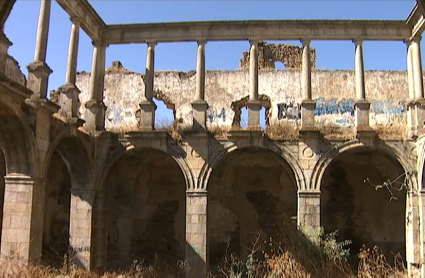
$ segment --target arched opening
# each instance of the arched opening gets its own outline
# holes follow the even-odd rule
[[[61,266],[65,257],[69,250],[69,238],[70,216],[71,192],[72,185],[71,176],[64,161],[57,151],[54,151],[51,158],[47,174],[47,182],[45,192],[44,221],[43,228],[43,247],[42,249],[43,261],[48,264],[54,266]]]
[[[160,151],[150,149],[131,152],[121,157],[113,164],[106,177],[105,186],[108,195],[107,222],[107,267],[111,270],[115,270],[127,268],[134,262],[152,265],[158,260],[172,267],[176,267],[178,261],[184,259],[185,249],[185,194],[186,186],[184,177],[181,169],[172,157]]]
[[[232,254],[244,259],[249,253],[257,237],[261,236],[260,244],[265,240],[279,235],[281,229],[291,228],[296,229],[291,220],[297,213],[297,185],[294,173],[288,163],[276,154],[270,151],[258,148],[247,148],[234,151],[222,160],[212,172],[208,184],[209,198],[208,202],[209,242],[209,258],[211,266],[221,265],[225,257]]]
[[[375,190],[374,185],[381,185],[388,180],[392,181],[406,172],[397,160],[382,151],[374,149],[358,148],[338,155],[330,164],[324,173],[321,185],[321,224],[327,232],[338,230],[339,241],[347,239],[352,241],[350,248],[350,261],[353,266],[358,264],[357,255],[360,248],[364,245],[368,247],[379,246],[389,261],[394,257],[391,253],[405,255],[405,222],[406,194],[405,190],[392,189],[391,192],[397,199],[391,199],[391,194],[386,188]],[[364,181],[368,179],[370,183]]]

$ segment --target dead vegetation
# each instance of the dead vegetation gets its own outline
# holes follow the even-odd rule
[[[331,125],[323,125],[319,127],[319,130],[322,135],[325,139],[336,140],[334,139],[341,140],[349,140],[353,138],[355,138],[355,131],[354,127],[347,127]]]
[[[407,130],[405,125],[400,125],[391,124],[389,125],[379,125],[373,126],[373,128],[376,132],[378,137],[381,139],[388,139],[403,140],[407,138]]]
[[[266,136],[271,139],[276,140],[296,140],[299,138],[299,134],[300,126],[298,122],[294,121],[284,121],[282,120],[280,121],[272,124],[266,127],[264,131],[265,136]]]

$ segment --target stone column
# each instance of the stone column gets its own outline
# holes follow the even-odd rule
[[[364,73],[363,52],[362,45],[363,41],[360,39],[353,40],[355,47],[355,80],[356,92],[355,113],[355,117],[357,132],[361,131],[370,130],[369,121],[369,116],[370,102],[366,101],[365,86]]]
[[[47,47],[49,26],[50,20],[51,0],[41,0],[41,4],[38,25],[34,61],[27,66],[28,74],[27,87],[34,92],[33,97],[34,99],[42,98],[46,98],[47,93],[48,79],[52,71],[45,62],[46,60]]]
[[[424,125],[425,117],[425,104],[423,83],[422,68],[421,56],[420,43],[421,37],[415,37],[411,40],[410,47],[411,49],[413,74],[415,93],[415,101],[416,123],[416,130],[423,129]]]
[[[79,89],[75,86],[76,78],[76,73],[78,54],[79,35],[80,25],[80,18],[71,18],[72,23],[68,55],[68,56],[65,85],[61,86],[59,89],[60,92],[59,97],[59,105],[61,106],[60,113],[68,119],[68,121],[76,122],[78,119],[78,111],[79,105],[78,94],[80,93]]]
[[[70,221],[70,236],[69,240],[71,251],[72,249],[71,258],[75,265],[88,270],[91,270],[92,232],[92,216],[94,197],[94,191],[92,190],[73,188],[71,192]]]
[[[315,103],[312,99],[311,84],[311,69],[310,46],[310,40],[306,39],[301,40],[303,46],[302,61],[302,74],[301,78],[302,90],[301,118],[301,126],[302,130],[314,130],[314,117]]]
[[[190,278],[207,277],[208,269],[208,242],[207,201],[208,199],[206,191],[188,191],[186,194],[186,260],[189,265],[189,269],[186,277]]]
[[[258,40],[250,40],[251,47],[250,48],[250,58],[249,81],[249,100],[247,104],[248,114],[248,129],[260,129],[260,116],[261,104],[258,98]]]
[[[407,104],[407,114],[408,130],[409,136],[411,136],[415,135],[416,129],[415,97],[415,88],[413,70],[412,56],[412,52],[411,41],[409,40],[405,42],[408,45],[407,50],[407,68],[408,82],[409,98]]]
[[[142,131],[147,131],[154,130],[155,115],[155,111],[157,107],[153,101],[154,79],[154,70],[155,48],[156,42],[147,42],[146,72],[145,79],[145,99],[139,104],[140,108],[140,113],[137,113],[137,116],[141,132]]]
[[[313,241],[317,238],[320,226],[320,192],[314,191],[298,191],[298,213],[297,217],[299,229],[305,234],[305,236]]]
[[[193,113],[193,129],[196,131],[206,131],[206,111],[208,106],[205,100],[205,77],[206,73],[205,68],[205,47],[206,41],[198,41],[197,55],[196,76],[196,93],[197,99],[192,103]]]
[[[105,68],[105,58],[106,46],[101,41],[93,42],[94,47],[93,54],[92,69],[90,77],[90,84],[88,101],[85,104],[86,108],[85,117],[85,121],[84,128],[90,132],[103,131],[105,126],[105,113],[106,107],[103,101],[104,82]]]
[[[408,191],[406,195],[406,247],[406,259],[409,276],[410,277],[416,277],[420,274],[421,250],[421,238],[420,220],[419,209],[419,199],[417,191]]]
[[[1,259],[10,260],[25,263],[31,262],[35,263],[40,260],[42,251],[42,239],[44,215],[45,180],[40,178],[24,176],[15,176],[9,175],[5,177],[5,190],[4,199],[3,220],[1,240]]]
[[[93,244],[92,251],[92,259],[93,265],[91,265],[91,270],[102,273],[106,270],[107,256],[107,227],[108,223],[107,218],[107,197],[106,192],[102,191],[96,191],[95,194],[93,209],[93,216],[92,237],[93,235],[92,244]]]

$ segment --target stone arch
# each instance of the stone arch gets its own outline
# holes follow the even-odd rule
[[[356,139],[354,139],[335,146],[322,156],[316,164],[313,170],[312,177],[310,181],[310,188],[313,190],[320,191],[320,186],[324,173],[331,162],[339,155],[347,151],[358,148],[365,148],[381,150],[390,157],[396,159],[398,163],[402,166],[405,172],[411,173],[415,173],[416,171],[414,167],[409,161],[407,155],[403,151],[380,140],[374,140],[372,144],[368,146]],[[413,189],[417,188],[417,180],[415,175],[411,175],[411,180],[413,187]]]
[[[299,187],[295,173],[290,165],[275,150],[258,146],[235,148],[229,147],[230,151],[215,163],[208,180],[207,188],[208,192],[208,224],[209,242],[209,256],[211,264],[217,266],[228,256],[238,256],[245,258],[256,239],[260,235],[258,247],[265,248],[263,244],[264,240],[277,237],[283,231],[291,231],[297,229],[293,219],[297,214],[297,194]],[[212,269],[214,274],[218,269]]]
[[[234,143],[229,142],[227,143],[216,147],[215,150],[211,152],[213,154],[209,159],[203,166],[200,173],[197,185],[196,190],[207,190],[207,186],[209,178],[213,169],[229,154],[236,150],[245,148],[246,147],[240,148]],[[298,189],[299,190],[303,189],[306,187],[304,174],[300,166],[295,158],[291,155],[289,150],[284,147],[280,147],[270,142],[264,140],[257,146],[249,146],[252,147],[257,147],[261,149],[267,150],[277,155],[289,165],[293,173],[294,173]]]
[[[157,253],[161,260],[165,261],[171,265],[184,258],[185,242],[185,220],[186,182],[183,171],[173,156],[168,153],[156,148],[136,148],[129,150],[121,148],[113,153],[114,161],[106,166],[103,181],[99,188],[105,192],[104,205],[107,209],[103,217],[107,232],[107,268],[115,270],[129,266],[135,261],[153,264]]]
[[[37,173],[37,151],[34,133],[34,128],[30,125],[35,119],[30,107],[23,103],[19,106],[17,102],[3,92],[0,97],[0,146],[2,149],[5,157],[6,165],[6,175],[20,175],[35,176]]]
[[[84,140],[79,133],[71,133],[66,128],[57,136],[47,152],[45,161],[45,165],[42,169],[42,173],[46,179],[44,207],[43,238],[42,254],[44,262],[53,266],[61,266],[66,255],[75,255],[69,253],[70,247],[74,248],[78,241],[73,240],[72,232],[72,227],[75,227],[83,221],[88,222],[81,226],[86,227],[92,221],[89,214],[84,221],[85,213],[82,213],[84,207],[93,207],[93,196],[89,193],[92,188],[91,162],[89,153]],[[74,263],[82,263],[78,261]]]
[[[358,262],[357,253],[363,245],[368,247],[379,246],[387,258],[391,260],[393,254],[405,254],[405,248],[406,232],[405,227],[407,195],[405,191],[394,189],[389,193],[386,189],[380,190],[375,190],[374,185],[381,184],[388,180],[393,180],[403,175],[406,170],[392,150],[377,142],[371,146],[353,143],[345,146],[332,160],[327,166],[318,185],[321,193],[321,224],[327,233],[338,230],[338,240],[347,239],[351,240],[350,262],[355,266]],[[391,197],[397,197],[397,200],[392,200]]]
[[[173,158],[180,168],[183,174],[186,184],[188,190],[193,189],[195,182],[195,176],[193,172],[186,159],[186,156],[180,148],[171,146],[166,150],[159,148],[150,147],[138,148],[133,145],[130,145],[125,147],[121,146],[116,149],[110,153],[102,168],[97,171],[96,176],[94,188],[99,189],[103,189],[103,185],[107,174],[115,162],[123,156],[131,152],[138,151],[148,150],[150,149],[159,151],[167,154]]]

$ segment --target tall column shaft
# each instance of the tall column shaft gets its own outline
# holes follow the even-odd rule
[[[354,40],[355,46],[355,70],[356,92],[356,99],[359,100],[365,100],[365,89],[364,72],[363,51],[362,45],[362,41],[360,40]]]
[[[407,45],[407,64],[408,86],[408,95],[409,99],[407,105],[407,120],[409,135],[410,136],[414,135],[416,127],[415,107],[414,102],[415,98],[415,87],[413,69],[413,65],[412,58],[413,60],[411,41],[409,40],[410,41],[406,41]]]
[[[196,92],[197,100],[205,100],[205,45],[206,41],[198,41],[197,55],[196,76]]]
[[[76,72],[78,55],[79,33],[80,27],[80,23],[79,19],[77,19],[71,18],[72,22],[70,39],[69,43],[68,58],[67,63],[66,80],[65,80],[67,84],[71,84],[75,85],[76,77]]]
[[[249,99],[252,100],[258,100],[258,42],[257,40],[253,40],[251,41],[250,42],[251,46],[250,47],[250,59],[249,80],[250,84],[249,91]]]
[[[416,191],[408,191],[406,194],[406,225],[405,229],[406,237],[406,258],[407,266],[410,277],[415,277],[419,274],[421,266],[420,261],[421,263],[421,231],[420,226],[421,222],[419,208],[419,197]]]
[[[312,99],[311,86],[311,74],[310,45],[310,41],[308,40],[302,40],[303,47],[302,60],[302,77],[301,81],[302,85],[302,96],[304,100],[310,100]]]
[[[40,61],[45,62],[46,58],[47,49],[48,35],[50,19],[51,4],[51,0],[41,0],[41,4],[40,9],[38,25],[36,43],[34,61]]]
[[[146,67],[145,88],[145,96],[148,101],[152,101],[153,97],[154,83],[154,66],[155,52],[155,48],[156,42],[148,42],[147,47]]]
[[[208,271],[208,244],[207,201],[207,192],[187,192],[186,195],[186,260],[189,264],[189,269],[186,277],[190,278],[207,277]]]
[[[414,80],[415,88],[415,95],[416,99],[423,99],[424,97],[423,83],[422,68],[421,56],[420,47],[420,38],[416,38],[412,39],[410,47],[412,52],[412,63]]]

